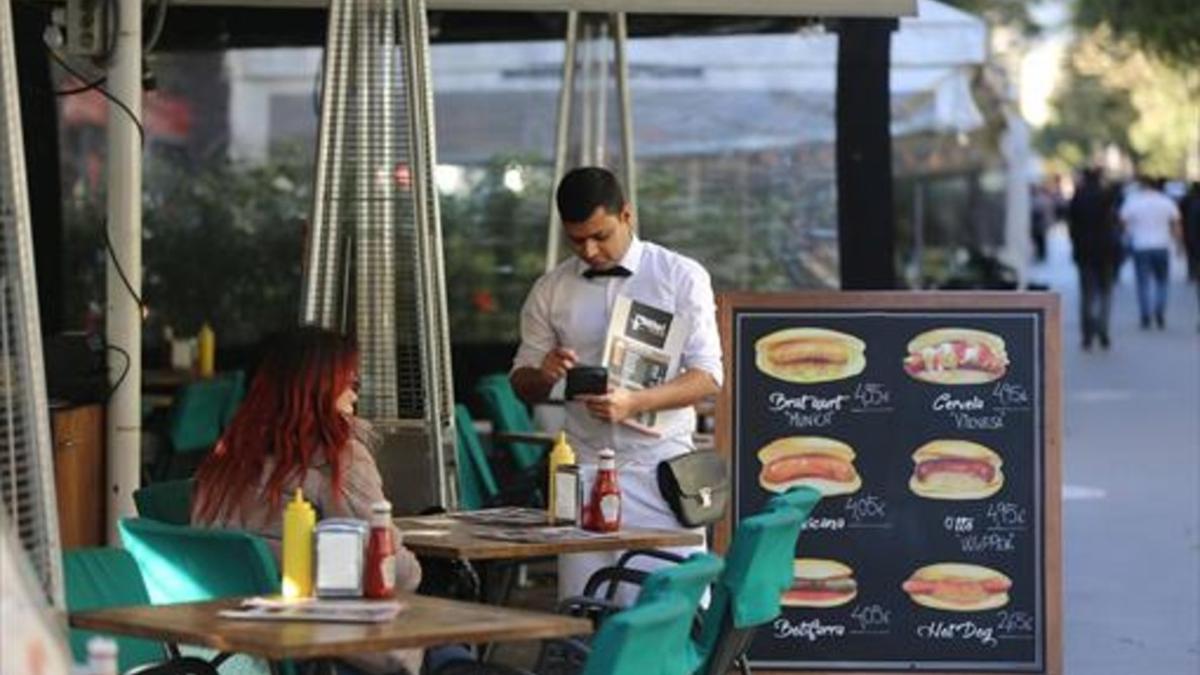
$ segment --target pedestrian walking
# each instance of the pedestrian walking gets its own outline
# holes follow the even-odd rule
[[[1107,349],[1111,346],[1109,326],[1113,286],[1119,262],[1120,234],[1114,219],[1110,193],[1105,189],[1099,169],[1089,168],[1083,171],[1082,182],[1070,201],[1067,211],[1068,226],[1080,282],[1080,311],[1083,349],[1090,349],[1094,340],[1098,340],[1101,347]]]
[[[1173,239],[1178,242],[1181,238],[1181,214],[1175,202],[1165,195],[1154,181],[1146,176],[1139,174],[1134,192],[1127,197],[1119,212],[1119,217],[1129,237],[1134,263],[1141,324],[1142,329],[1149,329],[1152,320],[1161,329],[1165,327],[1165,318],[1170,250]]]
[[[1200,300],[1200,181],[1193,181],[1181,208],[1183,220],[1183,239],[1188,261],[1189,279],[1195,284],[1198,300]]]

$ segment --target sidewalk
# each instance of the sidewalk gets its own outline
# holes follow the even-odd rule
[[[1031,279],[1047,281],[1063,297],[1065,393],[1064,494],[1065,663],[1068,675],[1193,675],[1200,672],[1200,342],[1196,290],[1182,280],[1182,269],[1174,269],[1166,331],[1142,331],[1137,325],[1137,306],[1130,270],[1126,269],[1115,295],[1112,329],[1113,349],[1081,351],[1075,273],[1064,231],[1054,231],[1051,238],[1048,262],[1031,271]]]

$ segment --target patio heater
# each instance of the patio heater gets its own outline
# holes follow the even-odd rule
[[[441,234],[434,180],[435,155],[427,25],[424,0],[332,0],[322,74],[322,90],[313,206],[302,292],[301,320],[356,334],[361,351],[359,415],[372,422],[384,441],[377,456],[387,492],[400,513],[452,501],[444,467],[453,453],[452,390]]]
[[[0,228],[0,436],[0,497],[26,551],[45,594],[56,607],[64,608],[60,544],[50,437],[28,199],[10,3],[0,1]]]
[[[558,104],[552,184],[556,186],[568,169],[568,163],[575,159],[573,166],[608,165],[608,95],[611,64],[616,86],[618,121],[620,130],[622,171],[627,198],[636,213],[637,181],[627,52],[628,32],[625,13],[594,14],[572,10],[567,12],[564,56]],[[549,272],[559,263],[561,251],[561,224],[552,189],[550,197],[545,271]],[[577,134],[571,134],[573,121]]]

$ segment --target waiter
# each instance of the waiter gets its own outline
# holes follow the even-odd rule
[[[608,394],[581,396],[566,404],[566,433],[578,456],[586,495],[595,476],[598,452],[605,447],[615,450],[622,498],[622,526],[668,529],[682,528],[657,488],[656,469],[659,462],[694,450],[695,403],[718,392],[724,375],[711,278],[697,261],[636,237],[631,209],[615,176],[604,168],[584,167],[570,171],[557,186],[556,202],[566,235],[575,255],[538,279],[527,298],[521,313],[521,342],[510,377],[515,390],[527,403],[543,402],[569,369],[577,365],[600,365],[614,301],[621,296],[672,315],[671,321],[686,330],[677,376],[640,391],[610,387]],[[580,593],[589,575],[599,567],[615,564],[620,552],[559,556],[559,597]],[[656,412],[658,435],[651,435],[622,422],[642,412]],[[683,555],[706,549],[704,545],[671,549]],[[637,559],[642,567],[654,565],[645,557]]]

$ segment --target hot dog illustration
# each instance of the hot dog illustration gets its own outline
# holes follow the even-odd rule
[[[761,338],[755,343],[757,368],[764,373],[781,380],[799,383],[819,383],[847,378],[861,373],[866,364],[864,343],[856,337],[832,330],[817,328],[791,328],[774,332]]]
[[[835,560],[814,558],[799,558],[794,560],[792,586],[781,596],[781,604],[790,607],[803,607],[826,608],[840,606],[853,600],[857,594],[857,584],[853,576],[853,570],[843,563]]]
[[[1009,364],[1004,340],[997,335],[979,330],[962,328],[941,328],[919,334],[908,343],[908,354],[903,362],[904,370],[915,379],[931,383],[955,385],[987,383],[1003,377]]]
[[[853,463],[855,452],[848,444],[830,438],[811,436],[797,436],[778,439],[761,448],[757,454],[762,466],[760,485],[771,492],[783,492],[795,486],[809,486],[827,496],[853,493],[860,489],[862,481]]]
[[[902,588],[916,604],[935,609],[958,612],[973,612],[994,609],[1005,606],[1009,600],[1008,592],[1012,586],[1011,578],[988,567],[963,563],[938,563],[919,568],[902,584]]]
[[[986,446],[966,440],[938,439],[924,444],[913,453],[914,469],[908,485],[916,495],[932,499],[951,500],[969,500],[989,497],[1000,490],[1004,482],[1004,476],[1001,470],[1003,462],[998,454]]]

